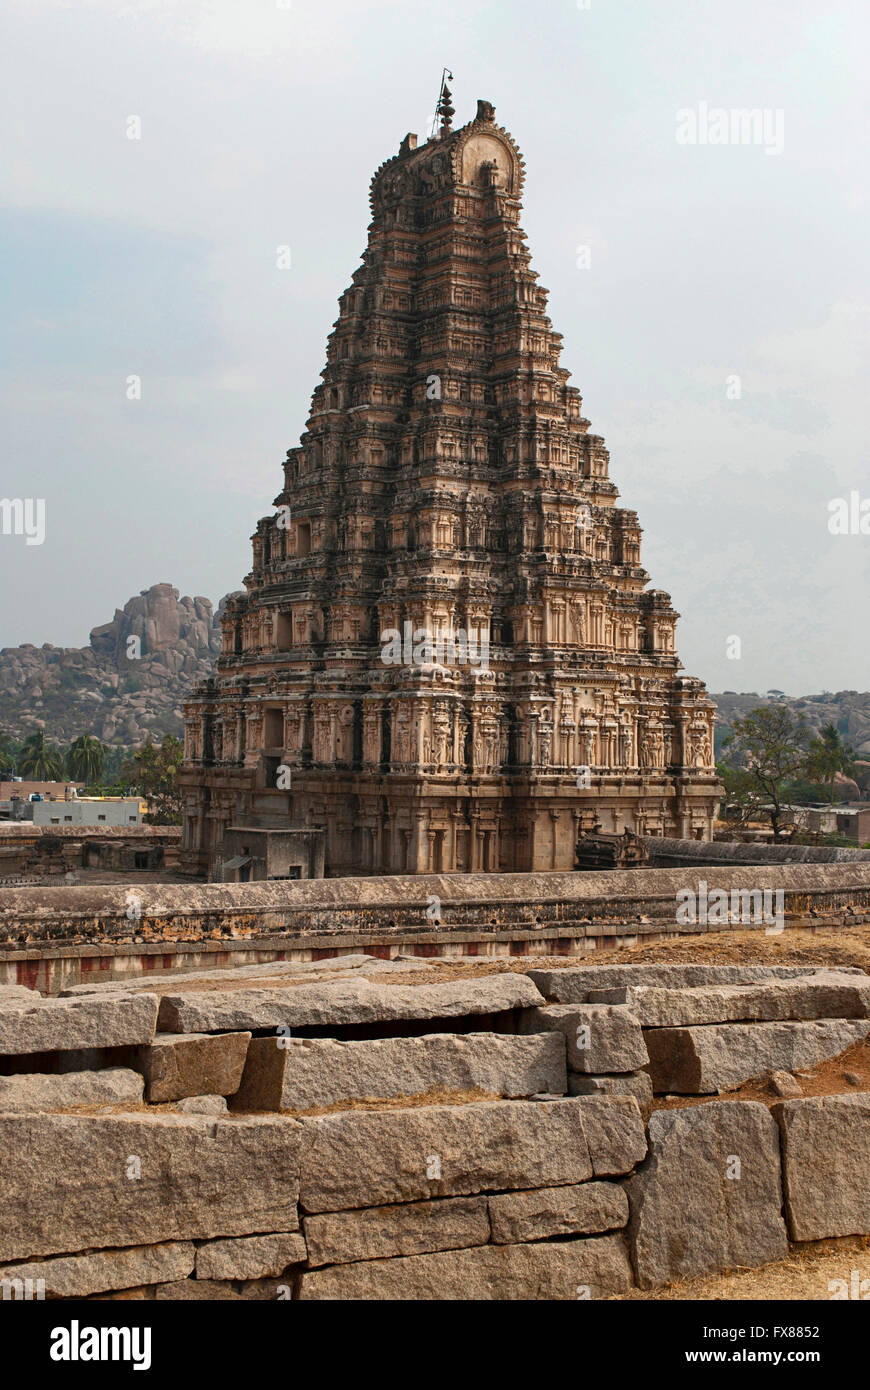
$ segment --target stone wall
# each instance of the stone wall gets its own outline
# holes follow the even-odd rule
[[[181,832],[179,827],[142,825],[134,827],[42,826],[12,822],[0,824],[0,887],[52,886],[83,869],[123,872],[135,879],[136,872],[170,870],[177,867]]]
[[[85,981],[95,971],[103,978],[190,963],[201,964],[204,955],[215,952],[221,965],[241,949],[263,958],[312,958],[363,949],[379,955],[576,955],[673,936],[751,927],[774,931],[766,921],[744,921],[729,911],[722,922],[681,922],[677,917],[678,894],[706,884],[710,891],[783,893],[783,930],[793,925],[824,927],[863,922],[870,912],[870,864],[846,864],[733,868],[663,869],[560,874],[440,875],[222,885],[136,884],[7,889],[0,899],[0,982],[21,983],[47,990]]]
[[[846,847],[822,846],[757,844],[738,841],[721,841],[701,842],[683,839],[649,838],[643,840],[649,852],[651,867],[663,868],[697,866],[732,866],[808,864],[870,863],[870,850]]]
[[[803,970],[797,967],[597,966],[445,981],[426,963],[355,957],[319,963],[227,972],[221,984],[181,974],[146,992],[112,985],[78,987],[61,999],[44,999],[19,987],[0,990],[0,1159],[7,1195],[0,1231],[0,1280],[6,1297],[177,1299],[594,1299],[654,1288],[671,1280],[778,1260],[803,1241],[870,1234],[870,1092],[761,1101],[702,1099],[754,1066],[756,1076],[782,1065],[784,1029],[793,1028],[790,1062],[836,1056],[870,1029],[870,977],[857,970]],[[682,1071],[684,1090],[699,1079],[687,1108],[662,1109],[661,1037],[709,1029],[733,1064],[728,1077]]]

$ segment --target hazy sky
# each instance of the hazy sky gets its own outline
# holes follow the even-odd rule
[[[410,129],[424,138],[445,63],[452,69],[456,126],[472,118],[478,96],[490,100],[526,155],[525,230],[585,413],[610,447],[612,477],[644,526],[643,557],[653,586],[668,589],[679,612],[678,649],[686,668],[720,690],[870,688],[870,535],[830,535],[828,503],[838,497],[870,498],[865,406],[869,373],[867,7],[863,0],[659,0],[438,1],[391,0],[7,1],[2,51],[3,439],[0,497],[46,499],[45,543],[0,533],[0,643],[79,645],[131,595],[160,580],[216,600],[250,569],[249,534],[280,488],[282,456],[303,429],[338,303],[366,244],[369,178]],[[784,138],[756,143],[679,143],[677,112],[757,109]],[[291,246],[292,268],[277,269],[276,247]],[[141,376],[141,400],[127,400],[127,377]],[[726,657],[732,636],[741,638],[741,659]]]

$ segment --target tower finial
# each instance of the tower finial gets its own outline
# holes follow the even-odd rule
[[[432,128],[436,127],[439,119],[441,123],[437,135],[442,136],[450,132],[452,125],[452,120],[455,110],[451,102],[451,93],[447,83],[447,79],[453,80],[453,74],[446,66],[442,71],[442,75],[438,101],[436,106],[435,117]]]

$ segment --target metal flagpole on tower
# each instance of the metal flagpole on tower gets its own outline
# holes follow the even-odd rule
[[[451,103],[451,93],[447,85],[447,79],[453,81],[453,73],[445,66],[442,71],[442,76],[439,89],[439,96],[437,100],[432,122],[429,138],[436,136],[439,115],[442,121],[442,130],[450,130],[452,118],[455,113]]]

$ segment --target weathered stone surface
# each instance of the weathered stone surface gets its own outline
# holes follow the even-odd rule
[[[794,1098],[803,1095],[802,1087],[795,1077],[786,1071],[774,1071],[770,1077],[770,1085],[774,1093],[782,1097]]]
[[[210,1115],[214,1116],[228,1114],[228,1109],[226,1097],[218,1095],[203,1095],[199,1096],[187,1097],[178,1101],[176,1107],[179,1112],[186,1114]]]
[[[578,1098],[583,1125],[595,1177],[605,1177],[626,1174],[645,1157],[647,1150],[646,1131],[637,1101],[633,1096],[610,1095]]]
[[[301,1274],[299,1297],[304,1300],[576,1300],[586,1289],[593,1299],[624,1291],[631,1286],[631,1271],[621,1236],[605,1236],[590,1239],[525,1245],[485,1246],[471,1249],[343,1265]]]
[[[203,970],[191,967],[109,981],[72,985],[58,991],[60,998],[131,991],[173,995],[195,984],[213,985],[217,980],[224,985],[246,984],[257,987],[261,981],[275,982],[296,981],[344,976],[404,974],[431,971],[435,968],[431,961],[409,957],[403,957],[390,960],[356,953],[310,961],[266,961],[245,966],[218,966]]]
[[[546,1031],[561,1031],[566,1037],[568,1067],[574,1071],[592,1074],[636,1071],[649,1061],[642,1030],[635,1016],[623,1006],[595,1005],[561,1005],[557,1004],[523,1010],[520,1017],[520,1032],[535,1033]]]
[[[740,984],[810,976],[815,973],[814,967],[794,966],[674,964],[663,963],[615,965],[596,965],[552,970],[534,969],[527,972],[547,1001],[565,1004],[591,1002],[590,996],[593,992],[606,991],[614,996],[609,1002],[625,1002],[624,990],[637,986],[679,989],[724,984]],[[832,973],[859,974],[864,973],[853,967],[844,967]]]
[[[615,1183],[592,1182],[579,1185],[490,1196],[488,1200],[493,1244],[515,1244],[564,1235],[598,1233],[624,1227],[628,1220],[628,1202],[624,1190]]]
[[[490,1240],[490,1227],[486,1197],[471,1197],[379,1207],[304,1217],[303,1224],[308,1250],[308,1265],[316,1266],[412,1255],[483,1245]]]
[[[772,1108],[781,1130],[786,1211],[792,1238],[801,1241],[856,1234],[870,1234],[870,1093],[863,1092],[789,1100]]]
[[[159,1020],[162,1031],[182,1033],[228,1030],[339,1025],[400,1019],[444,1018],[503,1012],[544,1002],[526,975],[507,973],[437,984],[389,985],[354,979],[283,988],[193,992],[162,997]]]
[[[760,1022],[645,1030],[653,1088],[657,1094],[711,1094],[735,1088],[750,1078],[775,1071],[811,1066],[839,1054],[870,1032],[870,1021],[854,1019]]]
[[[812,976],[796,979],[783,979],[757,984],[676,989],[633,987],[627,991],[627,1003],[645,1028],[702,1025],[733,1021],[750,1021],[864,1018],[870,1015],[870,977],[820,971]]]
[[[37,990],[31,989],[25,986],[13,985],[0,985],[0,1009],[7,1004],[16,1005],[29,1002],[38,1002],[42,997]]]
[[[650,1155],[644,1167],[626,1183],[631,1209],[629,1232],[636,1279],[641,1288],[653,1288],[675,1279],[746,1266],[751,1267],[784,1257],[789,1249],[783,1217],[777,1125],[766,1106],[757,1102],[715,1102],[671,1111],[656,1111],[649,1120]]]
[[[100,1071],[67,1072],[58,1074],[36,1073],[23,1073],[0,1078],[0,1112],[46,1111],[85,1105],[90,1106],[127,1104],[141,1104],[143,1097],[143,1079],[136,1071],[120,1068],[112,1068]]]
[[[424,1094],[435,1089],[454,1091],[477,1089],[515,1099],[544,1089],[564,1095],[567,1086],[564,1038],[549,1034],[527,1037],[483,1033],[458,1035],[442,1034],[421,1037],[348,1042],[325,1039],[255,1039],[250,1045],[242,1083],[233,1100],[233,1110],[311,1109],[353,1099],[403,1097]]]
[[[147,1099],[152,1103],[167,1102],[190,1096],[233,1094],[239,1087],[251,1034],[247,1031],[210,1036],[199,1034],[158,1033],[150,1045],[139,1050],[137,1064],[145,1077]]]
[[[131,1247],[126,1249],[104,1250],[8,1266],[0,1269],[0,1284],[18,1279],[44,1280],[45,1297],[79,1298],[93,1294],[164,1281],[184,1279],[194,1270],[195,1248],[191,1242],[172,1242]]]
[[[93,1248],[122,1246],[298,1229],[297,1202],[301,1125],[291,1119],[274,1117],[214,1121],[199,1117],[143,1115],[41,1115],[0,1115],[0,1158],[6,1218],[0,1225],[0,1260],[9,1261],[67,1252],[80,1248],[84,1234]]]
[[[115,1291],[109,1291],[100,1294],[87,1296],[86,1301],[153,1301],[155,1297],[155,1285],[141,1285],[136,1287]]]
[[[651,1077],[646,1071],[631,1073],[623,1073],[611,1075],[588,1076],[580,1073],[568,1072],[568,1094],[575,1096],[606,1096],[627,1095],[632,1096],[637,1100],[642,1117],[646,1119],[651,1111],[653,1102],[653,1089]]]
[[[300,1233],[280,1233],[214,1241],[200,1246],[196,1252],[196,1279],[254,1279],[279,1275],[290,1266],[304,1262],[306,1258],[306,1243]]]
[[[347,1112],[302,1120],[305,1132],[301,1202],[308,1213],[468,1194],[486,1190],[557,1186],[585,1181],[591,1177],[626,1173],[647,1152],[643,1125],[636,1101],[629,1097],[588,1098],[538,1103],[508,1101],[375,1112]]]
[[[343,1112],[304,1120],[301,1203],[307,1212],[335,1211],[358,1207],[425,1200],[441,1196],[471,1194],[485,1190],[550,1186],[584,1181],[593,1175],[581,1113],[588,1101],[566,1100],[548,1103],[509,1101],[370,1112]]]
[[[124,995],[77,999],[41,999],[37,1002],[21,1001],[0,1005],[0,1056],[95,1047],[103,1048],[149,1043],[154,1036],[158,1001],[156,994]]]

